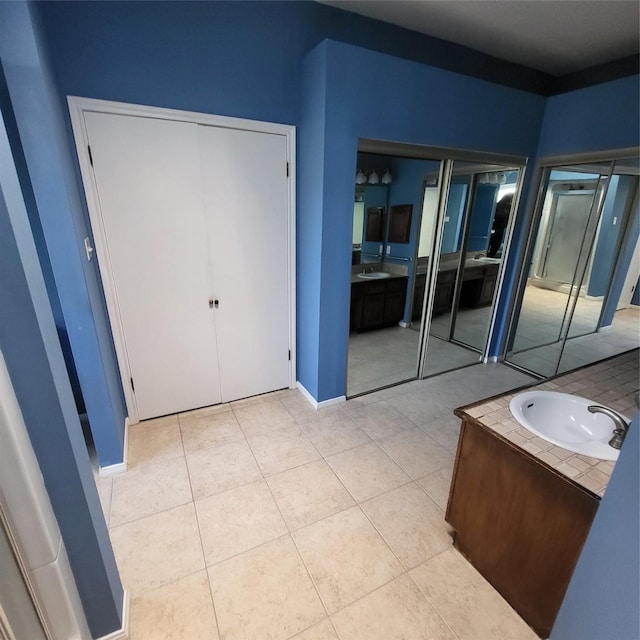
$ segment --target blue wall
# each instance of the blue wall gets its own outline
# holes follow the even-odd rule
[[[597,512],[551,634],[551,640],[601,640],[608,638],[619,640],[637,640],[640,636],[640,624],[639,605],[640,599],[639,512],[640,496],[639,453],[640,449],[639,434],[640,420],[636,414],[611,477],[608,487]]]
[[[17,164],[23,183],[30,186],[31,208],[37,209],[40,228],[36,227],[36,236],[46,240],[46,252],[40,247],[44,271],[49,274],[49,289],[52,275],[57,293],[52,299],[59,316],[61,310],[71,347],[75,355],[75,363],[101,464],[106,465],[122,462],[123,456],[125,409],[95,263],[88,264],[81,254],[82,238],[88,235],[69,145],[69,141],[47,60],[41,49],[38,25],[33,19],[29,7],[21,3],[1,3],[0,57],[6,82],[6,88],[15,118],[12,140],[16,157],[24,161]]]
[[[449,191],[445,217],[449,221],[445,220],[441,248],[441,254],[455,253],[460,250],[460,245],[462,233],[462,225],[469,187],[468,180],[462,181],[452,181]]]
[[[540,157],[600,150],[617,149],[638,146],[640,138],[640,121],[637,116],[638,112],[640,85],[638,75],[551,97],[547,101],[538,151]]]
[[[123,593],[82,434],[30,226],[3,124],[0,118],[0,266],[0,345],[28,432],[61,533],[87,620],[94,637],[101,637],[121,627]],[[20,13],[25,7],[15,3],[10,10]]]
[[[320,401],[344,395],[348,328],[352,202],[358,137],[369,138],[528,156],[535,152],[544,106],[544,98],[343,44],[328,41],[321,44],[313,54],[323,51],[326,58],[326,77],[318,76],[316,83],[326,82],[326,114],[324,147],[308,149],[297,158],[300,166],[320,155],[325,158],[325,178],[320,205],[323,219],[322,256],[322,280],[319,293],[320,297],[319,350],[309,368],[317,372],[317,388],[300,377],[301,382]],[[385,78],[385,89],[382,93],[361,69],[376,69],[377,76]],[[299,201],[300,216],[308,216],[307,206]],[[306,135],[301,124],[300,137]]]
[[[634,194],[634,186],[638,179],[634,176],[625,176],[613,175],[611,178],[600,221],[600,228],[594,254],[590,278],[588,285],[588,296],[604,296],[608,290],[621,231],[624,229],[624,215],[631,203],[630,199]]]
[[[42,65],[29,7],[22,3],[0,3],[0,58],[16,119],[5,118],[17,128],[24,156],[12,150],[3,125],[0,138],[2,165],[0,188],[0,343],[27,428],[62,535],[90,629],[95,637],[103,636],[121,627],[123,592],[98,497],[40,264],[38,255],[23,193],[24,185],[29,182],[33,189],[30,205],[37,207],[53,265],[69,247],[74,247],[73,218],[69,205],[67,187],[75,188],[74,180],[64,173],[65,159],[58,144],[66,142],[66,130],[56,122],[56,104],[51,98],[49,79]],[[91,357],[102,358],[84,318],[93,326],[81,268],[74,271],[73,256],[60,271],[52,270],[60,291],[60,303],[66,320],[76,331],[73,344],[87,367],[94,366]],[[104,376],[85,380],[89,386],[88,403],[109,393]],[[108,435],[114,433],[114,424],[110,422]],[[18,181],[19,170],[22,174],[22,186]],[[14,152],[21,162],[14,162]]]
[[[528,163],[532,169],[537,161],[548,157],[636,147],[640,145],[640,123],[638,116],[640,109],[640,77],[637,75],[551,97],[546,100],[545,110],[538,147]],[[525,248],[527,233],[530,227],[536,195],[531,183],[535,176],[533,171],[528,171],[525,177],[522,202],[519,211],[527,214],[517,216],[514,231],[514,239],[506,267],[507,273],[499,303],[500,309],[490,351],[494,355],[502,353],[506,337],[509,301],[517,284],[517,277]],[[630,222],[628,234],[623,244],[619,266],[612,279],[610,299],[603,312],[603,324],[610,323],[623,286],[640,228],[637,209]]]

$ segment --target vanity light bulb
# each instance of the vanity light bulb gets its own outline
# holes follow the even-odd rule
[[[369,176],[368,181],[369,184],[377,184],[380,182],[379,177],[377,173],[374,168],[374,170],[372,170]]]
[[[363,171],[359,169],[356,175],[355,182],[357,184],[364,184],[367,182],[367,178]]]
[[[392,181],[392,177],[389,170],[387,169],[383,176],[381,180],[382,184],[390,184]]]

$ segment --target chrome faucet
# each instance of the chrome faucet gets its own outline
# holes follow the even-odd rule
[[[613,436],[609,442],[609,445],[616,449],[620,449],[627,433],[629,426],[624,418],[616,412],[606,407],[599,405],[591,405],[586,408],[591,413],[601,413],[611,418],[614,423],[615,427],[613,432]]]

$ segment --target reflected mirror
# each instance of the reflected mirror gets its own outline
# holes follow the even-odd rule
[[[359,153],[355,189],[353,258],[351,272],[351,298],[347,380],[348,397],[408,380],[480,362],[486,348],[500,269],[506,246],[514,196],[519,185],[520,168],[514,166]],[[386,176],[385,184],[368,184],[371,174]],[[379,220],[383,220],[384,233],[373,236]]]
[[[506,361],[545,377],[582,366],[638,346],[637,312],[630,308],[631,295],[624,296],[632,287],[614,286],[614,275],[618,283],[629,276],[638,280],[638,267],[627,257],[621,262],[623,245],[628,245],[632,217],[638,215],[638,159],[547,168],[544,195],[538,209],[538,226],[521,303],[512,325]]]
[[[424,371],[428,376],[478,362],[483,358],[488,338],[499,274],[520,173],[518,168],[455,161],[453,165],[445,213],[439,262]]]

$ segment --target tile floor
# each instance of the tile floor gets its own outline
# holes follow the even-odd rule
[[[506,355],[508,361],[545,376],[555,375],[561,350],[562,354],[558,371],[562,373],[640,347],[640,309],[632,307],[616,312],[611,326],[593,334],[601,313],[602,301],[579,298],[577,307],[571,327],[570,336],[565,345],[557,341],[567,301],[567,294],[533,286],[527,286],[514,344],[514,351]]]
[[[482,365],[422,381],[416,381],[315,411],[297,391],[288,390],[239,402],[143,422],[129,431],[129,471],[97,482],[122,579],[131,596],[131,640],[288,640],[440,640],[535,640],[535,634],[455,549],[444,516],[459,426],[450,409],[533,381],[530,377],[500,365]]]

